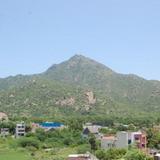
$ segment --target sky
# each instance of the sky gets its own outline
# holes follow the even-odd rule
[[[136,74],[147,79],[155,79],[160,80],[160,0],[0,0],[0,77],[6,77],[11,75],[24,74],[31,74],[43,72],[52,65],[56,64],[68,59],[76,54],[81,54],[102,63],[120,73],[126,74],[131,73]]]

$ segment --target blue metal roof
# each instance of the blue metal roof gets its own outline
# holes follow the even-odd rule
[[[40,127],[41,126],[45,128],[55,128],[63,126],[63,124],[58,122],[42,122],[44,123],[40,123]]]

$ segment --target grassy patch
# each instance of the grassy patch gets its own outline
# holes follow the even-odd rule
[[[25,152],[18,151],[4,150],[0,150],[0,160],[31,160],[31,157],[29,156],[30,155]]]

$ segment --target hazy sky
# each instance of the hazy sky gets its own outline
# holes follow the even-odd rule
[[[5,77],[11,75],[37,73],[44,71],[52,64],[61,62],[69,58],[75,54],[82,54],[103,63],[117,72],[126,73],[134,73],[149,79],[160,79],[160,0],[0,0],[0,77]]]

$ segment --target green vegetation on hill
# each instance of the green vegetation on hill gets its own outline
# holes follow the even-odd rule
[[[112,116],[117,117],[127,117],[134,118],[135,116],[139,118],[148,117],[154,120],[158,117],[160,110],[160,82],[156,81],[149,81],[134,75],[125,75],[117,73],[105,66],[95,61],[80,55],[76,55],[69,60],[57,65],[54,65],[45,72],[41,74],[24,76],[20,75],[13,77],[9,77],[4,79],[0,79],[0,111],[6,112],[12,117],[17,115],[25,117],[31,116],[42,117],[64,117],[72,115],[73,116],[104,116],[108,117]]]

